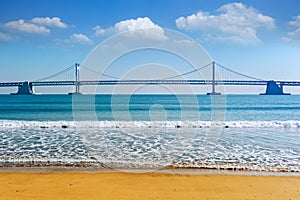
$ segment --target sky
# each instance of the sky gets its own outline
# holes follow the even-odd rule
[[[159,30],[154,36],[143,32],[143,37],[159,38],[167,37],[163,29],[170,29],[186,35],[201,45],[207,52],[213,60],[236,71],[266,80],[300,80],[300,5],[298,0],[246,0],[236,1],[220,0],[216,1],[194,0],[104,0],[98,1],[84,0],[1,0],[0,6],[0,82],[35,80],[52,74],[72,65],[76,62],[83,63],[89,54],[95,47],[114,35],[127,31],[134,31],[144,28],[155,28]],[[264,91],[264,87],[227,87],[229,93],[258,93]],[[110,75],[118,75],[118,72],[123,70],[121,64],[109,71]],[[285,92],[300,93],[300,88],[286,87]],[[187,68],[175,66],[177,71],[186,72]],[[0,88],[0,93],[16,90]],[[45,90],[49,92],[56,90],[49,88]],[[142,35],[132,35],[138,39]]]

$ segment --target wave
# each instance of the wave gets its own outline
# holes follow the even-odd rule
[[[142,128],[209,128],[213,127],[226,128],[285,128],[300,129],[300,121],[296,120],[278,121],[36,121],[14,120],[0,120],[0,128],[9,128],[13,129],[20,128],[137,128],[135,127]]]

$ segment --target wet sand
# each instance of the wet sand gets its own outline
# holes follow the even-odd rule
[[[278,199],[293,200],[300,200],[300,176],[251,176],[247,175],[189,174],[151,173],[102,172],[90,172],[58,171],[41,172],[31,171],[30,173],[19,171],[15,172],[2,170],[0,173],[0,199],[100,199],[196,199],[235,199],[239,200],[246,199],[255,199],[274,200]]]

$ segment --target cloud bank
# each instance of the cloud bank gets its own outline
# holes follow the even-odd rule
[[[293,20],[288,23],[290,26],[294,27],[294,30],[290,32],[287,33],[289,34],[285,37],[283,39],[287,42],[300,44],[300,15],[293,17]]]
[[[45,26],[52,27],[63,28],[67,28],[68,26],[67,24],[63,23],[59,17],[52,17],[54,18],[46,17],[35,17],[37,18],[32,18],[31,21],[32,23]]]
[[[182,30],[189,31],[200,32],[201,36],[206,40],[210,40],[225,41],[235,42],[245,44],[255,44],[261,42],[257,36],[257,29],[262,28],[272,29],[275,28],[275,21],[274,19],[259,12],[255,9],[251,7],[248,7],[241,3],[229,3],[222,6],[218,9],[216,14],[211,14],[207,12],[199,12],[186,17],[182,16],[176,19],[175,23],[178,28]]]
[[[95,32],[94,35],[97,36],[101,36],[107,34],[115,34],[119,33],[126,32],[128,37],[139,37],[157,40],[164,40],[168,38],[164,35],[164,30],[158,25],[153,22],[150,18],[146,17],[140,17],[136,19],[130,19],[122,21],[115,23],[113,27],[108,27],[110,28],[105,29],[98,25],[92,28]]]
[[[9,41],[13,39],[7,34],[0,32],[0,41]]]
[[[69,40],[68,41],[72,43],[84,45],[92,45],[93,43],[93,42],[87,35],[79,33],[75,33],[71,35]]]
[[[12,32],[16,33],[20,33],[37,34],[48,34],[50,33],[50,29],[46,28],[45,26],[41,26],[28,22],[27,22],[23,19],[21,19],[17,21],[11,21],[4,24],[3,27],[7,29]]]
[[[1,29],[4,29],[7,33],[5,33],[5,35],[11,38],[12,38],[8,33],[18,35],[19,34],[26,34],[45,35],[49,35],[51,31],[50,27],[51,28],[62,28],[64,29],[68,27],[68,25],[62,22],[60,18],[58,17],[51,17],[53,18],[47,17],[36,17],[29,20],[20,19],[15,21],[10,21],[0,25]],[[1,38],[5,37],[3,36],[4,32],[1,37]]]

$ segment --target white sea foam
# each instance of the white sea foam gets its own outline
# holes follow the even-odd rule
[[[198,121],[81,121],[77,122],[71,121],[26,121],[0,120],[0,166],[55,166],[59,165],[76,166],[96,166],[114,168],[156,168],[166,167],[245,170],[264,171],[277,171],[300,172],[300,158],[299,145],[300,121],[230,121],[220,122]],[[208,127],[217,126],[224,128],[216,144],[211,144],[207,137]]]
[[[0,128],[10,128],[14,129],[19,128],[132,128],[136,127],[143,128],[208,128],[212,127],[235,128],[291,128],[296,129],[300,128],[300,121],[295,120],[281,121],[224,121],[220,122],[202,121],[30,121],[8,120],[0,120]]]

